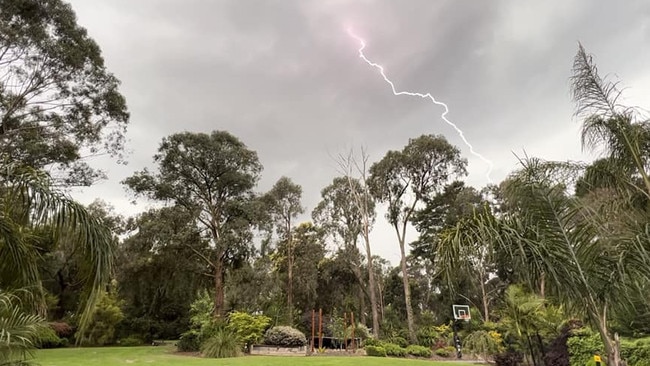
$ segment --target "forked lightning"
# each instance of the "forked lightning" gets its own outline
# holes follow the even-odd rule
[[[492,183],[491,174],[493,167],[493,163],[488,159],[479,153],[475,151],[473,147],[466,138],[463,131],[455,124],[447,119],[446,115],[448,114],[449,110],[448,106],[444,103],[437,100],[429,93],[424,94],[415,92],[403,91],[397,91],[394,84],[386,75],[382,66],[369,60],[365,55],[363,51],[365,49],[366,45],[365,41],[354,33],[351,29],[348,29],[348,34],[359,42],[360,48],[358,49],[359,57],[365,61],[369,65],[378,69],[385,82],[389,84],[395,96],[404,95],[412,96],[430,100],[435,104],[443,107],[445,111],[441,114],[441,118],[449,125],[456,130],[460,137],[473,155],[485,162],[488,166],[488,170],[486,176],[489,183]]]

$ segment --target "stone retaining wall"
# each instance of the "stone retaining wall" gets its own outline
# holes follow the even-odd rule
[[[256,345],[251,346],[250,355],[267,355],[290,356],[306,356],[307,350],[307,346],[297,347],[282,347],[276,346]]]

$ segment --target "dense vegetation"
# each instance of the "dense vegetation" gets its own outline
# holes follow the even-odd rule
[[[478,189],[463,183],[467,163],[460,150],[440,135],[418,135],[374,163],[365,155],[340,154],[338,174],[322,191],[322,201],[311,211],[312,221],[299,223],[298,217],[309,210],[301,204],[302,187],[284,176],[267,192],[257,190],[262,168],[257,153],[228,131],[179,132],[162,139],[152,170],[140,170],[122,182],[136,197],[162,204],[134,217],[124,217],[100,199],[86,208],[64,194],[66,186],[92,184],[104,175],[89,166],[80,152],[109,153],[120,160],[128,117],[125,100],[118,91],[118,81],[104,67],[100,49],[77,24],[73,10],[60,0],[0,0],[0,271],[0,365],[29,359],[31,349],[83,345],[141,345],[159,339],[178,339],[178,350],[218,357],[235,357],[259,343],[288,347],[310,345],[313,309],[323,309],[323,336],[346,340],[360,336],[369,357],[456,357],[453,335],[459,333],[465,351],[501,365],[583,365],[599,353],[609,365],[646,366],[650,357],[650,300],[650,175],[650,124],[634,109],[619,105],[616,85],[601,78],[590,56],[580,45],[573,65],[572,92],[582,124],[582,146],[599,154],[594,162],[556,162],[527,157],[503,182]],[[396,232],[394,243],[402,255],[398,267],[375,255],[369,234],[377,220],[385,220]],[[452,320],[451,304],[470,304],[473,319],[466,323]],[[418,237],[407,237],[409,224],[417,229]]]

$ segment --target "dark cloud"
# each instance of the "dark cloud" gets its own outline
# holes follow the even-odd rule
[[[649,89],[636,81],[650,81],[647,45],[650,40],[650,4],[641,0],[626,2],[626,6],[586,1],[436,1],[293,1],[231,0],[227,1],[73,0],[80,22],[101,45],[109,68],[121,79],[133,118],[129,132],[130,164],[124,168],[99,159],[97,163],[108,169],[110,180],[77,195],[87,201],[100,196],[127,214],[139,211],[144,206],[131,206],[119,181],[150,163],[162,137],[183,130],[196,131],[229,130],[258,152],[265,169],[260,189],[266,190],[283,174],[304,186],[304,203],[310,211],[318,201],[320,189],[337,174],[331,156],[354,146],[365,145],[375,161],[389,149],[400,149],[410,138],[425,133],[441,133],[463,150],[470,163],[469,183],[484,186],[486,165],[470,154],[456,133],[439,118],[443,109],[418,98],[395,97],[376,71],[357,57],[358,43],[345,33],[348,26],[367,41],[366,56],[383,65],[399,89],[431,93],[450,107],[449,118],[463,129],[476,150],[495,162],[494,179],[499,180],[516,166],[512,151],[556,159],[582,157],[568,89],[571,64],[579,40],[595,55],[603,72],[616,72],[630,88],[631,102],[642,105]],[[390,229],[380,225],[376,231],[379,253],[394,260],[399,256]]]

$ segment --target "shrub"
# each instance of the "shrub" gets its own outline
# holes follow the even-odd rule
[[[508,350],[508,351],[500,353],[494,356],[494,361],[497,366],[519,366],[523,361],[523,354],[519,352],[512,350]]]
[[[382,343],[379,339],[373,338],[368,338],[364,340],[364,347],[371,346],[375,346],[375,347],[383,345],[382,344]]]
[[[66,346],[68,344],[68,340],[64,338],[60,338],[56,333],[51,327],[44,327],[39,329],[36,340],[35,344],[37,348],[45,349],[54,348],[58,348]]]
[[[413,356],[419,357],[430,358],[432,354],[431,350],[428,348],[423,346],[415,345],[409,345],[406,349],[406,353]]]
[[[639,366],[650,366],[650,345],[646,339],[642,339],[637,341],[630,344],[622,344],[622,349],[621,351],[626,360],[628,365]]]
[[[443,348],[439,348],[434,351],[435,354],[440,357],[444,357],[446,358],[451,356],[455,350],[454,348],[451,352],[448,348],[449,347],[445,347]]]
[[[253,315],[243,312],[232,312],[229,316],[229,321],[227,327],[230,330],[234,333],[239,341],[247,347],[262,340],[265,332],[271,323],[271,318],[261,315]]]
[[[503,351],[503,346],[500,334],[494,331],[488,331],[480,330],[470,334],[464,341],[465,347],[474,353],[481,355],[485,361],[489,361],[490,358]]]
[[[64,322],[50,322],[49,325],[54,331],[58,337],[63,338],[67,338],[73,335],[74,331],[74,330],[68,323]]]
[[[385,349],[386,353],[387,356],[398,357],[405,357],[406,355],[406,348],[402,347],[399,345],[391,343],[383,343],[382,347]]]
[[[359,338],[362,340],[368,339],[370,336],[370,330],[365,324],[359,323],[354,327],[354,334],[355,338]],[[351,338],[352,334],[352,326],[348,326],[348,333]]]
[[[181,335],[180,339],[177,343],[177,347],[178,351],[183,352],[199,352],[201,344],[200,339],[200,335],[199,331],[193,330],[189,330]]]
[[[419,345],[427,347],[432,347],[439,348],[443,347],[449,343],[451,339],[452,331],[450,326],[444,324],[439,326],[428,326],[418,329],[417,336],[418,341]]]
[[[581,329],[583,330],[574,331],[572,336],[567,339],[567,346],[569,355],[570,366],[582,366],[593,360],[593,354],[599,354],[604,355],[604,346],[598,334],[595,334],[587,329]]]
[[[117,342],[120,346],[127,347],[139,346],[143,344],[143,340],[139,338],[134,336],[130,336],[130,337],[123,338],[119,340]]]
[[[97,345],[101,346],[111,344],[115,342],[115,331],[117,324],[125,317],[121,309],[122,302],[118,300],[117,295],[112,292],[104,292],[101,297],[97,305],[90,324],[88,330],[81,336],[82,344],[91,345]]]
[[[214,318],[213,317],[214,301],[212,295],[206,290],[204,290],[199,293],[197,297],[190,306],[190,322],[193,328],[197,328],[200,329],[211,324]]]
[[[562,328],[559,335],[554,339],[546,349],[544,357],[544,362],[549,365],[569,365],[569,351],[567,345],[567,340],[572,336],[572,330],[582,327],[582,322],[575,320],[569,320]]]
[[[389,338],[389,342],[397,345],[400,347],[405,348],[409,345],[409,343],[406,339],[402,337],[397,336],[395,337],[391,337]]]
[[[287,347],[300,346],[304,346],[307,342],[305,335],[297,329],[287,326],[276,326],[266,331],[264,339],[264,343],[268,345],[281,346]]]
[[[236,333],[232,330],[225,327],[221,327],[216,330],[209,339],[208,338],[201,347],[202,354],[206,357],[211,358],[223,358],[236,357],[241,354],[241,344],[238,339]]]
[[[386,351],[383,347],[379,346],[366,346],[365,349],[366,353],[368,356],[379,357],[386,357],[387,355]]]

